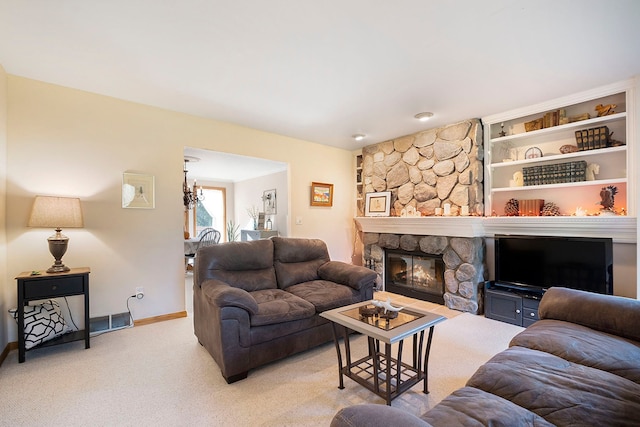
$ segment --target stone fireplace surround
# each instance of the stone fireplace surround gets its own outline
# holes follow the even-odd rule
[[[481,286],[485,279],[484,252],[484,239],[479,237],[453,237],[432,235],[424,236],[409,234],[375,233],[364,233],[363,237],[364,249],[364,257],[378,274],[380,279],[385,277],[384,266],[384,250],[389,249],[398,249],[410,252],[419,252],[430,255],[442,255],[445,266],[444,275],[445,290],[444,297],[445,305],[449,308],[480,315],[483,311],[483,290]]]

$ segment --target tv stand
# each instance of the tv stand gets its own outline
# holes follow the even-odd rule
[[[546,289],[534,286],[517,283],[497,281],[487,281],[485,284],[485,317],[520,326],[527,327],[539,319],[538,312],[538,307],[541,299]]]

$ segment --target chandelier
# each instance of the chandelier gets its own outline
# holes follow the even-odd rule
[[[184,168],[183,197],[183,201],[185,209],[189,210],[193,208],[194,204],[198,201],[204,200],[204,196],[201,188],[200,191],[199,195],[196,189],[196,182],[194,179],[193,190],[189,187],[187,177],[188,170],[187,169],[187,163],[190,161],[197,161],[200,159],[194,158],[189,158],[185,157],[184,162]]]

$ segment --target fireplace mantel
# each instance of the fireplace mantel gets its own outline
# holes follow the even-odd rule
[[[438,217],[435,216],[431,217],[359,217],[355,218],[363,232],[374,233],[406,234],[461,237],[481,237],[485,236],[482,224],[482,217]]]
[[[624,216],[550,217],[477,217],[473,216],[465,217],[431,217],[356,217],[355,220],[362,232],[463,237],[491,237],[497,234],[512,234],[583,237],[611,237],[615,243],[636,243],[637,218]]]

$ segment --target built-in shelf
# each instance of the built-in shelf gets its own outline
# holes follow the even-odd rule
[[[589,213],[597,213],[601,187],[613,186],[617,192],[614,208],[629,215],[636,215],[636,196],[637,174],[635,162],[636,139],[635,130],[635,84],[632,79],[542,103],[494,115],[483,117],[485,144],[484,207],[486,216],[504,213],[506,205],[515,200],[541,199],[551,207],[558,208],[561,214],[569,215],[579,208],[587,209]],[[536,174],[535,166],[559,165],[571,162],[580,162],[596,174],[585,176],[590,180],[540,185],[517,186],[523,175]],[[560,154],[568,145],[578,148],[576,140],[576,131],[584,132],[606,126],[608,130],[607,147]],[[597,117],[597,104],[612,105],[615,113]],[[526,127],[536,120],[545,120],[546,128],[526,131]],[[588,114],[593,117],[579,120]],[[529,157],[532,149],[535,157]],[[558,175],[556,182],[562,180]]]
[[[502,162],[491,164],[491,168],[495,170],[495,169],[517,165],[540,164],[545,164],[548,162],[554,162],[558,160],[562,160],[580,158],[585,158],[593,156],[599,156],[614,153],[627,151],[627,146],[620,146],[618,147],[613,147],[590,150],[564,154],[552,155],[547,155],[542,158],[526,159]]]
[[[537,138],[545,138],[546,135],[562,133],[564,131],[573,131],[578,128],[582,128],[586,126],[590,127],[594,127],[598,125],[604,125],[626,119],[628,113],[623,112],[605,116],[599,117],[551,127],[538,130],[501,137],[492,138],[490,141],[491,144],[500,142],[515,141],[526,138],[529,144],[537,142]]]
[[[537,189],[549,189],[560,188],[581,187],[597,185],[602,186],[620,184],[626,184],[627,180],[626,178],[621,178],[619,179],[613,179],[599,180],[575,182],[569,183],[524,186],[514,187],[497,187],[492,190],[494,192],[529,191]]]

